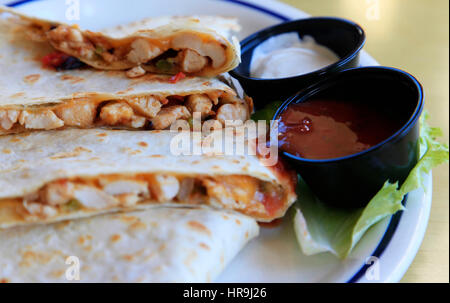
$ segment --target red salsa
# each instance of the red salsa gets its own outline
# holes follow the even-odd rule
[[[279,120],[279,145],[282,150],[297,156],[308,159],[332,159],[351,155],[365,150],[383,141],[399,130],[402,125],[401,119],[394,119],[369,105],[359,102],[324,99],[318,99],[290,105],[282,114]]]

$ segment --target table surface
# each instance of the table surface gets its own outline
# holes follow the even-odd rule
[[[425,107],[430,114],[429,124],[442,128],[444,133],[443,142],[449,142],[449,0],[313,0],[281,0],[290,5],[296,7],[314,16],[336,16],[350,19],[360,24],[366,30],[367,40],[365,48],[381,65],[396,67],[407,71],[416,77],[424,87],[425,93]],[[433,199],[430,220],[424,240],[418,253],[411,266],[403,278],[401,282],[449,282],[449,170],[448,165],[443,165],[433,170]]]
[[[406,70],[418,78],[424,87],[426,98],[426,103],[425,107],[431,115],[430,124],[442,128],[444,133],[443,142],[449,142],[449,0],[443,0],[298,0],[280,0],[315,16],[337,16],[350,19],[360,24],[366,30],[367,40],[365,48],[381,65],[391,66]],[[446,164],[433,170],[433,202],[429,224],[423,243],[414,261],[401,282],[449,282],[449,170]],[[0,0],[0,3],[6,3],[11,1],[5,0]]]

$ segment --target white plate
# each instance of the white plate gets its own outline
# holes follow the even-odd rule
[[[381,222],[369,230],[347,260],[341,261],[329,254],[322,254],[308,257],[302,254],[296,241],[290,219],[285,219],[281,226],[271,229],[263,228],[260,237],[249,244],[236,258],[220,277],[217,282],[391,282],[399,281],[411,263],[417,252],[425,232],[431,207],[431,174],[426,181],[427,194],[420,189],[408,195],[405,211]],[[158,1],[138,0],[127,1],[121,0],[80,0],[80,20],[73,21],[83,27],[94,30],[125,23],[152,16],[168,15],[214,14],[238,17],[243,28],[239,38],[243,38],[256,31],[268,26],[290,19],[305,18],[307,14],[284,4],[269,0],[247,1],[230,0],[226,1],[200,0],[162,0]],[[28,1],[16,1],[16,8],[27,13],[34,14],[47,18],[65,21],[66,2],[73,3],[77,0],[66,1],[50,0]],[[361,58],[361,65],[379,65],[376,61],[363,51]],[[366,276],[367,262],[371,265],[371,275]],[[368,257],[375,256],[379,259],[375,265]],[[4,4],[5,0],[0,0]]]

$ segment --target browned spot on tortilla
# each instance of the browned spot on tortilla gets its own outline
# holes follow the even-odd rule
[[[87,251],[91,251],[92,250],[92,246],[90,245],[86,246],[82,248]]]
[[[160,245],[158,249],[159,254],[160,253],[166,249],[166,243],[165,245],[164,243]]]
[[[205,86],[210,86],[211,84],[211,82],[209,81],[207,81],[202,84]]]
[[[223,219],[228,220],[230,218],[228,216],[224,215],[223,214]]]
[[[33,264],[39,263],[40,264],[47,264],[51,259],[51,255],[47,253],[41,252],[35,252],[31,250],[26,250],[22,255],[22,262],[18,265],[21,266],[29,266]]]
[[[85,244],[86,240],[87,239],[83,236],[80,236],[78,239],[78,244],[83,245]]]
[[[129,228],[133,230],[141,229],[145,229],[147,227],[146,224],[140,221],[138,221],[131,224]]]
[[[0,283],[10,283],[10,280],[6,278],[0,278]]]
[[[220,170],[222,168],[218,167],[220,166],[214,165],[213,164],[212,169],[216,170]]]
[[[5,154],[11,154],[12,152],[10,149],[6,148],[5,148],[1,151]]]
[[[22,140],[19,138],[15,137],[11,139],[10,142],[15,143],[15,142],[19,142]]]
[[[248,239],[249,235],[248,230],[245,234],[245,238]]]
[[[85,272],[90,270],[91,268],[92,267],[88,265],[84,265],[81,269],[82,272]]]
[[[241,221],[237,219],[235,221],[237,225],[241,225]]]
[[[65,272],[65,270],[55,270],[51,272],[50,273],[49,275],[54,278],[60,278]]]
[[[200,242],[200,247],[206,249],[206,250],[210,250],[210,248],[207,244],[202,242],[201,244]]]
[[[28,84],[33,84],[39,80],[41,75],[39,74],[32,74],[25,76],[23,79],[24,82]]]
[[[189,267],[193,260],[197,257],[197,253],[195,251],[191,251],[185,259],[183,263],[187,266]]]
[[[81,147],[77,147],[71,152],[65,152],[57,153],[50,157],[50,159],[59,159],[75,157],[79,156],[82,152],[86,152],[88,153],[92,152],[92,151],[86,148],[79,146]]]
[[[148,143],[142,141],[138,143],[138,145],[145,148],[148,147]]]
[[[129,153],[131,155],[136,155],[142,153],[142,151],[140,150],[130,150]]]
[[[61,80],[66,81],[70,81],[70,83],[74,84],[84,81],[85,79],[81,77],[70,75],[62,75],[61,78]]]
[[[131,87],[127,89],[122,91],[117,92],[116,94],[120,95],[127,94],[129,92],[133,91],[134,89],[135,88]]]
[[[233,160],[232,162],[235,164],[240,164],[240,161],[238,160]]]
[[[138,221],[139,219],[138,217],[132,216],[123,215],[118,218],[123,222],[128,223],[132,223]]]
[[[196,160],[191,163],[194,165],[198,164],[201,162],[198,160]]]
[[[101,133],[96,136],[100,137],[106,137],[109,135],[106,133]]]
[[[14,94],[9,97],[11,98],[16,98],[24,96],[26,94],[24,92],[21,92]]]
[[[97,161],[101,159],[102,158],[97,157],[93,157],[88,160],[93,161]]]
[[[143,152],[139,150],[134,150],[128,147],[123,148],[122,149],[121,148],[122,152],[127,153],[130,155],[135,155]]]
[[[30,173],[29,172],[25,172],[21,174],[21,177],[24,178],[29,178],[30,177]]]
[[[153,155],[147,156],[150,158],[162,158],[165,156],[161,155],[160,155],[156,154],[158,155]]]
[[[123,255],[122,258],[127,261],[131,261],[130,262],[134,260],[134,256],[132,255]]]
[[[190,228],[199,232],[204,233],[210,236],[211,236],[211,231],[205,226],[201,223],[196,221],[189,221],[187,224]]]
[[[69,220],[61,222],[60,222],[55,225],[55,228],[59,230],[62,229],[71,223],[71,221]]]
[[[117,234],[113,234],[115,235],[112,235],[110,239],[112,243],[113,241],[114,243],[120,241],[121,237],[121,235]]]

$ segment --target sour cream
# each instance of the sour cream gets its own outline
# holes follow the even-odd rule
[[[334,52],[327,48],[316,43],[314,39],[310,36],[305,36],[301,40],[297,33],[286,33],[269,38],[258,46],[253,53],[250,69],[250,73],[251,77],[259,78],[272,79],[290,77],[308,73],[318,70],[338,61],[339,57]]]

